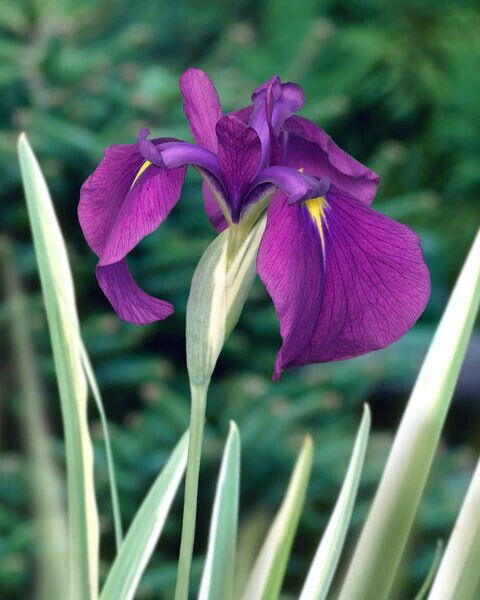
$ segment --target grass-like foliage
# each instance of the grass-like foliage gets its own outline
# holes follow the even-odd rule
[[[353,448],[350,461],[335,507],[298,592],[301,600],[324,599],[334,592],[341,600],[386,600],[389,596],[412,529],[474,323],[480,300],[480,232],[466,260],[422,367],[396,436],[382,477],[358,542],[343,577],[335,576],[346,538],[365,460],[370,427],[370,412],[366,406]],[[19,155],[38,268],[42,285],[63,417],[67,471],[69,599],[74,600],[94,600],[99,597],[99,534],[92,447],[87,418],[87,395],[90,386],[103,416],[100,396],[84,349],[76,310],[74,289],[65,247],[45,181],[26,137],[22,135],[19,142]],[[122,535],[111,451],[107,446],[113,511],[117,526],[118,551],[107,573],[100,597],[104,600],[132,599],[167,520],[170,508],[182,480],[187,458],[188,437],[183,436],[153,484],[122,539]],[[239,589],[236,579],[238,514],[239,510],[241,433],[232,422],[224,450],[211,517],[209,539],[198,596],[202,600],[232,600]],[[244,600],[274,600],[280,597],[286,568],[308,488],[314,455],[312,440],[307,436],[301,448],[282,502],[258,552],[251,555],[246,562],[252,565],[240,592]],[[480,479],[478,466],[435,577],[436,562],[418,597],[470,600],[476,597],[480,576],[478,565],[480,549]],[[48,600],[64,600],[61,585],[49,589]],[[58,511],[58,499],[51,493],[43,499]],[[47,562],[40,562],[40,568],[51,568]],[[49,465],[42,463],[39,468],[49,471]]]

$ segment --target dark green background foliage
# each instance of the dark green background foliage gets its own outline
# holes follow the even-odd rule
[[[350,551],[374,490],[405,401],[457,273],[480,220],[480,77],[480,12],[475,2],[436,0],[325,0],[207,1],[97,0],[0,0],[1,230],[13,239],[28,298],[32,326],[58,460],[62,464],[61,422],[47,332],[15,153],[18,131],[26,130],[43,166],[69,247],[84,335],[97,373],[111,423],[124,521],[128,522],[169,451],[188,424],[189,405],[184,353],[185,304],[195,264],[214,235],[203,212],[197,174],[189,175],[181,201],[161,229],[141,243],[130,263],[141,285],[176,304],[173,318],[141,329],[119,322],[95,282],[95,259],[82,238],[75,212],[81,183],[99,162],[105,145],[133,141],[139,126],[149,126],[154,134],[189,137],[177,85],[178,76],[189,64],[204,67],[216,82],[226,112],[246,104],[254,86],[276,73],[305,87],[307,102],[303,114],[324,126],[340,145],[380,173],[383,180],[375,207],[415,227],[420,234],[433,280],[432,300],[418,325],[400,342],[387,350],[344,363],[314,366],[286,374],[279,385],[270,380],[279,335],[275,312],[259,281],[219,362],[210,396],[200,499],[197,557],[204,552],[214,484],[229,419],[238,421],[243,440],[241,516],[256,532],[278,505],[303,435],[309,431],[317,442],[314,472],[284,589],[296,593],[342,481],[363,401],[371,402],[374,427],[352,529],[346,548]],[[427,570],[438,537],[447,537],[479,449],[479,337],[472,344],[402,572],[403,598],[410,598]],[[22,401],[13,374],[8,337],[1,335],[0,582],[2,600],[28,598],[35,575],[26,465],[19,413]],[[171,597],[178,548],[181,505],[178,501],[137,597]],[[102,531],[102,564],[106,568],[114,550],[104,452],[96,413],[92,410]],[[2,333],[8,328],[4,301],[0,304]]]

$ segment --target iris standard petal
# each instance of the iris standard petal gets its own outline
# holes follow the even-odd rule
[[[285,202],[274,210],[270,208],[265,236],[269,235],[271,243],[259,248],[259,273],[273,299],[280,319],[283,344],[276,361],[274,378],[279,379],[282,370],[305,364],[346,359],[388,346],[407,332],[415,323],[425,308],[430,292],[429,272],[425,264],[418,236],[407,227],[371,209],[358,200],[334,188],[329,191],[326,199],[314,199],[302,204],[287,207]],[[296,257],[287,259],[295,264],[295,270],[280,269],[272,257],[284,244]],[[316,241],[316,257],[312,259],[311,246],[303,256],[297,250],[305,249],[306,241],[299,238],[299,231],[312,243]],[[288,279],[294,273],[294,282],[308,282],[297,297]],[[294,216],[283,217],[288,209],[296,211],[296,227],[284,227],[285,219],[293,220]],[[305,306],[308,310],[309,319],[301,316]],[[295,325],[301,321],[302,327]]]
[[[139,325],[145,325],[155,321],[164,319],[173,313],[173,306],[169,303],[151,296],[139,288],[132,276],[124,259],[118,262],[104,266],[97,266],[96,275],[100,286],[120,318],[128,322]]]
[[[281,161],[283,150],[282,140],[280,136],[281,129],[286,119],[299,110],[303,106],[305,99],[302,88],[296,84],[290,83],[283,84],[278,76],[275,76],[256,89],[252,95],[253,109],[249,117],[249,124],[258,132],[262,145],[262,167],[268,164],[276,164]]]
[[[215,130],[215,126],[223,114],[219,98],[215,88],[209,77],[201,70],[197,68],[189,68],[181,77],[179,83],[184,102],[183,108],[190,125],[193,137],[197,143],[202,145],[212,152],[216,152],[217,148],[217,140]]]
[[[378,175],[337,146],[330,136],[314,123],[304,118],[294,115],[284,122],[283,127],[288,134],[284,158],[284,164],[298,169],[303,168],[307,173],[320,177],[329,177],[334,185],[356,198],[369,205],[374,199],[380,179]]]
[[[226,189],[228,200],[233,221],[238,222],[242,206],[242,201],[256,174],[260,164],[261,154],[261,145],[259,137],[254,129],[245,125],[242,121],[233,116],[225,116],[216,124],[216,130],[218,142],[218,158],[222,175],[222,180]]]

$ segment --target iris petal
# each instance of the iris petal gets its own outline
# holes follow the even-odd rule
[[[190,68],[180,77],[180,87],[184,102],[184,111],[189,122],[192,134],[196,142],[211,151],[216,153],[217,147],[217,140],[215,130],[215,126],[223,114],[219,98],[215,88],[209,77],[201,70],[197,68]]]
[[[100,259],[97,274],[102,288],[121,318],[138,323],[148,322],[168,316],[172,309],[168,303],[150,297],[137,287],[122,260],[129,251],[144,237],[157,228],[166,217],[179,198],[184,179],[185,167],[168,170],[156,166],[145,160],[136,144],[112,146],[106,149],[104,158],[98,167],[82,186],[78,211],[81,226],[88,243]],[[150,142],[157,145],[172,139],[161,139]],[[118,283],[120,289],[114,289]]]
[[[242,201],[249,187],[257,172],[261,157],[261,145],[259,137],[253,128],[247,126],[234,116],[225,116],[217,124],[216,129],[218,141],[218,158],[222,174],[222,178],[227,192],[233,221],[238,221],[242,206]]]
[[[185,167],[173,169],[164,169],[151,165],[144,169],[142,165],[140,174],[120,205],[112,223],[105,245],[100,257],[99,265],[106,265],[119,261],[147,235],[155,231],[166,218],[179,199],[185,175]]]
[[[270,183],[276,186],[287,195],[289,204],[293,204],[302,201],[321,196],[326,193],[330,185],[330,180],[327,178],[317,179],[306,175],[296,169],[280,166],[273,166],[262,170],[253,181],[251,185],[250,192],[259,185]]]
[[[279,318],[283,343],[276,360],[274,379],[280,378],[282,370],[305,364],[347,359],[387,346],[397,340],[411,328],[423,311],[428,300],[430,287],[429,276],[417,235],[407,227],[371,209],[361,202],[333,187],[328,194],[328,205],[322,218],[322,232],[304,203],[288,207],[284,196],[278,196],[269,209],[267,226],[260,248],[257,262],[259,274],[273,299]]]
[[[138,150],[136,144],[114,145],[106,148],[103,159],[100,164],[90,177],[86,180],[81,189],[78,209],[79,221],[88,244],[97,255],[101,255],[118,212],[131,187],[132,183],[145,160]]]
[[[303,168],[305,172],[318,177],[329,177],[334,185],[368,205],[373,202],[380,179],[378,175],[337,146],[330,136],[313,122],[295,115],[289,118],[284,124],[284,129],[288,134],[284,160],[284,164],[297,169]]]
[[[276,164],[280,162],[283,153],[282,142],[280,131],[286,119],[302,107],[305,100],[303,91],[301,87],[292,83],[282,84],[279,77],[275,76],[257,88],[252,95],[253,109],[249,117],[249,123],[258,133],[262,146],[262,166],[264,167],[268,164]],[[239,111],[240,119],[244,115]]]
[[[214,153],[203,147],[185,142],[170,142],[161,145],[160,150],[161,158],[165,166],[169,169],[185,165],[191,165],[198,166],[209,171],[221,182],[222,176],[218,159]]]
[[[155,321],[164,319],[173,313],[173,306],[169,303],[151,296],[142,290],[135,282],[129,270],[125,259],[115,263],[104,266],[97,266],[96,274],[100,286],[120,318],[128,322],[139,325],[145,325]]]
[[[319,238],[315,233],[308,214],[301,205],[288,206],[286,194],[277,192],[269,205],[266,228],[257,254],[257,270],[273,301],[278,316],[283,343],[275,364],[274,379],[279,379],[283,368],[294,361],[309,341],[317,317],[323,282],[323,257],[320,250]]]

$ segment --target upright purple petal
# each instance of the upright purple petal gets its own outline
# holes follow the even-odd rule
[[[197,143],[202,145],[212,152],[216,152],[217,148],[217,141],[215,129],[216,123],[219,121],[223,114],[219,98],[215,88],[209,77],[201,70],[197,68],[189,68],[180,78],[180,87],[184,102],[184,111],[189,122],[193,137]]]
[[[234,116],[225,116],[217,123],[216,130],[218,142],[218,158],[222,175],[222,179],[226,189],[233,221],[238,221],[242,206],[242,200],[257,172],[260,163],[261,153],[261,145],[259,137],[253,128],[247,126]]]
[[[145,325],[155,321],[164,319],[173,313],[173,306],[169,303],[149,295],[138,287],[129,270],[125,259],[118,262],[104,266],[97,266],[96,274],[100,286],[120,318],[128,322],[139,325]]]
[[[244,107],[238,110],[228,114],[230,115],[228,116],[234,116],[241,120],[243,122],[247,124],[249,123],[254,107],[253,105],[249,105],[251,106]]]
[[[288,133],[288,139],[286,151],[284,158],[284,164],[298,169],[302,168],[306,173],[320,177],[329,177],[334,185],[368,205],[372,203],[380,180],[379,176],[338,147],[329,135],[314,123],[304,118],[294,115],[285,122],[283,127]]]
[[[289,82],[283,84],[278,76],[275,76],[257,88],[252,95],[253,109],[255,114],[257,108],[261,110],[257,112],[264,112],[263,118],[266,116],[273,133],[277,135],[282,127],[286,119],[301,109],[305,102],[305,98],[303,90],[299,85]],[[256,119],[256,116],[252,116],[252,121]]]
[[[275,76],[256,89],[252,95],[253,109],[249,118],[249,123],[257,132],[260,138],[262,146],[262,166],[264,167],[268,164],[278,164],[282,158],[283,150],[280,132],[285,120],[302,107],[305,100],[302,88],[296,84],[290,83],[282,84],[279,76]],[[245,114],[239,111],[241,117]]]
[[[258,254],[258,271],[274,302],[279,317],[283,345],[277,356],[274,378],[279,379],[282,370],[305,364],[347,359],[387,346],[402,336],[411,328],[425,308],[430,291],[429,276],[417,235],[407,227],[369,208],[359,201],[332,187],[326,201],[312,200],[313,206],[306,203],[288,206],[284,197],[278,197],[269,209],[267,227]]]

